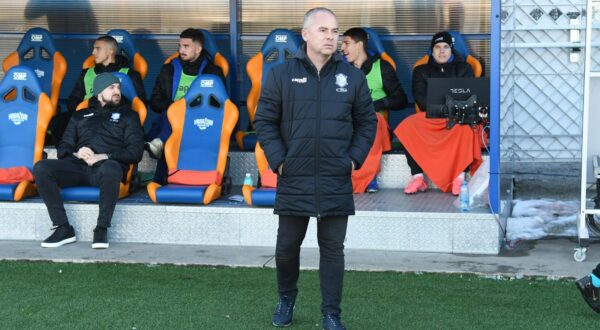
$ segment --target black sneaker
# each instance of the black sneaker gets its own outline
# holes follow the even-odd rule
[[[76,238],[74,230],[72,226],[67,223],[58,227],[54,227],[54,233],[51,235],[41,243],[41,247],[48,248],[53,248],[61,246],[66,244],[75,242]]]
[[[342,322],[339,314],[325,314],[323,317],[323,329],[326,330],[346,330],[346,329]]]
[[[107,229],[102,227],[96,227],[94,230],[94,236],[92,246],[93,249],[105,249],[109,247],[109,245],[107,235]]]
[[[272,317],[272,324],[277,327],[286,327],[291,325],[292,321],[295,303],[295,299],[291,297],[282,295],[280,298]]]
[[[587,304],[592,308],[595,312],[600,313],[600,299],[599,288],[593,287],[591,277],[592,276],[588,275],[576,281],[577,288],[578,288]]]

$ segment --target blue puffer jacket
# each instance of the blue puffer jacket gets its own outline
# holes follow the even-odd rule
[[[364,74],[358,69],[342,61],[340,56],[336,54],[318,72],[307,56],[304,45],[292,59],[273,68],[269,73],[263,86],[254,123],[260,144],[264,150],[271,169],[275,170],[283,163],[283,171],[278,180],[275,214],[284,215],[312,216],[319,218],[354,214],[351,177],[352,161],[359,168],[368,154],[376,133],[377,120]]]

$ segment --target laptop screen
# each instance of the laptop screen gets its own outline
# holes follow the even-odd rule
[[[446,99],[446,95],[450,95],[456,100],[466,100],[472,95],[477,95],[477,103],[481,106],[489,107],[490,101],[490,87],[489,78],[429,78],[427,89],[427,118],[445,118],[449,115],[444,113],[443,109]]]

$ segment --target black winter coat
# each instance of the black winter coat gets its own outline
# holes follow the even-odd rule
[[[97,154],[108,154],[109,159],[113,159],[119,162],[123,171],[123,180],[131,164],[138,163],[142,159],[144,143],[144,133],[140,123],[138,114],[132,110],[128,101],[123,98],[120,105],[113,107],[102,107],[96,96],[89,99],[90,107],[76,112],[72,115],[58,148],[57,155],[59,159],[66,159],[85,164],[85,162],[72,155],[83,147],[88,147]]]
[[[354,215],[351,175],[353,161],[357,170],[366,158],[375,137],[377,121],[364,74],[358,69],[342,61],[340,56],[336,54],[318,72],[307,56],[303,46],[294,58],[272,69],[263,85],[254,124],[260,144],[264,150],[271,169],[275,171],[283,163],[282,173],[278,178],[275,214],[318,217]]]
[[[423,112],[427,112],[427,82],[428,78],[445,78],[468,77],[473,77],[474,75],[471,66],[467,63],[458,54],[454,53],[454,58],[452,62],[443,64],[438,64],[430,54],[428,64],[420,65],[414,68],[412,79],[412,91],[415,102]]]
[[[174,72],[174,67],[172,63],[168,63],[163,65],[157,78],[152,92],[150,105],[152,110],[157,113],[165,112],[173,102],[172,97],[172,87]],[[195,61],[189,62],[181,61],[183,72],[188,75],[197,75],[201,63],[205,58],[208,62],[203,70],[202,74],[213,74],[221,78],[221,79],[225,85],[226,82],[221,68],[213,64],[209,57],[201,56]]]
[[[87,72],[90,68],[83,70],[78,79],[67,101],[67,108],[69,112],[74,112],[76,108],[83,100],[86,94],[84,79]],[[127,58],[121,55],[115,55],[115,63],[112,63],[106,66],[101,64],[98,64],[93,67],[95,73],[98,75],[105,72],[117,72],[121,69],[129,66],[129,62]],[[143,102],[146,102],[146,96],[142,80],[140,74],[136,71],[130,68],[127,74],[131,79],[138,96]]]

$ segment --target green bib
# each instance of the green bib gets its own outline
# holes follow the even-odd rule
[[[373,63],[372,68],[368,75],[366,76],[367,82],[370,92],[373,101],[381,99],[387,96],[383,88],[383,84],[381,72],[381,59],[379,59]]]
[[[182,71],[181,75],[177,89],[177,91],[173,100],[176,101],[182,98],[187,92],[193,81],[196,79],[197,75],[188,75],[183,72]]]
[[[92,97],[93,95],[93,83],[97,75],[94,70],[94,67],[90,67],[87,71],[84,77],[84,86],[86,93],[84,97],[84,101]],[[125,74],[127,74],[129,70],[129,68],[122,68],[118,71]]]

